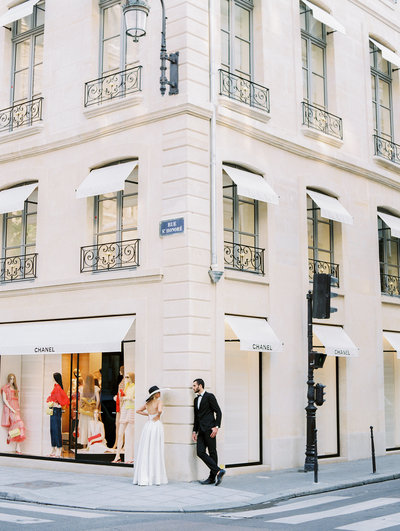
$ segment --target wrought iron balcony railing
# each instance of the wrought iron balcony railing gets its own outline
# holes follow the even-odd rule
[[[225,268],[244,271],[261,274],[264,274],[264,249],[230,242],[224,242],[224,260]]]
[[[303,119],[303,124],[310,128],[315,129],[329,135],[342,140],[343,136],[342,119],[322,109],[303,101],[302,103]]]
[[[11,131],[16,128],[26,125],[30,125],[35,122],[42,120],[42,106],[43,98],[41,97],[32,100],[16,104],[0,111],[0,132],[7,130]]]
[[[115,270],[127,268],[131,268],[139,266],[139,239],[132,239],[123,241],[113,242],[81,247],[81,261],[80,272],[94,271]]]
[[[309,259],[309,279],[311,283],[313,279],[314,273],[329,274],[333,277],[331,280],[331,286],[339,287],[339,265],[334,263],[319,260]]]
[[[0,259],[0,282],[8,282],[32,279],[36,278],[37,264],[37,253],[31,253],[33,254],[28,254],[17,256],[8,257]]]
[[[397,144],[377,135],[374,135],[374,139],[375,153],[376,156],[382,157],[396,164],[400,164],[400,146]]]
[[[392,296],[400,296],[400,278],[396,276],[392,275],[382,274],[381,272],[381,293]]]
[[[248,105],[265,111],[270,113],[270,102],[269,89],[236,75],[220,69],[220,94]]]
[[[142,66],[138,66],[131,68],[96,79],[85,83],[85,98],[84,103],[85,107],[102,103],[109,100],[123,97],[128,94],[141,91],[141,74]]]

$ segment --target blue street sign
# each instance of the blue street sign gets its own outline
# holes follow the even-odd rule
[[[160,221],[160,227],[159,232],[160,236],[170,235],[184,232],[184,217],[167,220]]]

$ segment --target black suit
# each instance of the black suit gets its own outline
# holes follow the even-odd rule
[[[198,403],[199,397],[197,396],[194,401],[194,423],[193,430],[197,435],[197,454],[210,469],[210,479],[214,480],[220,469],[218,466],[218,459],[216,447],[216,437],[211,438],[212,428],[221,426],[222,413],[215,397],[212,393],[204,392],[198,409]],[[208,448],[208,455],[206,451]]]

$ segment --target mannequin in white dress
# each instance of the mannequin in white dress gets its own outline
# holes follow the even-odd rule
[[[93,453],[101,453],[112,452],[107,446],[107,442],[105,438],[105,433],[104,426],[103,422],[99,418],[99,411],[95,410],[93,414],[93,419],[88,421],[88,452]]]

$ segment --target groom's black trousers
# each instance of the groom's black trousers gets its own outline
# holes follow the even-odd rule
[[[204,432],[199,430],[197,437],[197,455],[206,465],[210,470],[210,478],[214,480],[219,470],[218,463],[218,459],[216,447],[216,437],[212,438],[210,437],[211,433],[211,430]],[[208,449],[208,454],[206,453],[206,449]]]

